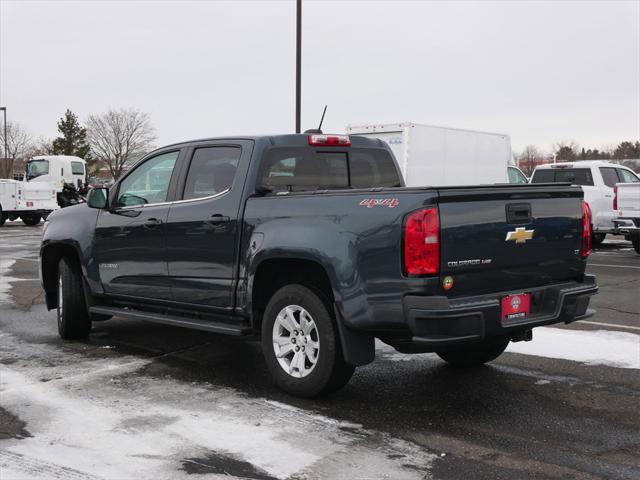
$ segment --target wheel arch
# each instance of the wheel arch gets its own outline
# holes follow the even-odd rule
[[[341,342],[343,354],[346,362],[355,366],[367,364],[374,360],[375,354],[374,340],[373,336],[364,332],[357,332],[344,325],[342,313],[339,308],[340,292],[332,281],[332,271],[316,259],[286,256],[288,257],[271,257],[262,259],[255,267],[248,283],[248,290],[247,295],[249,312],[253,330],[258,333],[261,331],[261,324],[265,309],[269,300],[277,290],[288,284],[301,284],[318,293],[335,319]]]
[[[73,245],[66,243],[51,243],[41,248],[40,259],[41,263],[40,267],[40,271],[43,288],[45,292],[45,297],[46,305],[49,310],[56,308],[58,306],[56,290],[59,263],[61,259],[66,257],[71,258],[80,266],[80,256],[76,249]]]

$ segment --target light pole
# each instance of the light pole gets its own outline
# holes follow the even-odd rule
[[[301,35],[302,13],[302,0],[297,0],[296,17],[296,107],[295,118],[296,126],[296,133],[300,133],[301,129],[301,107],[300,103],[301,97]]]
[[[8,150],[7,129],[7,124],[6,107],[0,107],[0,110],[3,111],[4,117],[4,124],[3,122],[4,128],[4,158],[7,159],[8,157]]]

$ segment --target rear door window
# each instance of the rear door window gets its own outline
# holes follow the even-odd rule
[[[603,178],[603,181],[606,186],[613,188],[615,184],[620,182],[620,180],[617,173],[617,169],[613,168],[601,167],[599,169]]]
[[[208,197],[222,193],[230,189],[234,180],[241,151],[240,147],[217,146],[213,147],[198,148],[194,151],[188,173],[184,192],[183,199],[192,199]]]
[[[617,169],[618,171],[618,175],[622,183],[639,183],[640,179],[633,173],[627,170],[623,169]]]

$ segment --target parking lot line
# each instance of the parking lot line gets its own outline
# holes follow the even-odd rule
[[[604,267],[621,268],[636,269],[640,269],[640,266],[628,266],[620,265],[602,264],[592,263],[588,263],[588,266],[597,266]]]
[[[640,327],[626,325],[622,325],[602,322],[598,322],[585,320],[578,320],[578,322],[592,325],[613,327],[625,329],[638,330],[640,331]]]

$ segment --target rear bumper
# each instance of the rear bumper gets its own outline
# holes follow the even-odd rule
[[[628,218],[620,217],[613,220],[614,227],[614,231],[619,234],[631,236],[640,234],[640,218]]]
[[[593,312],[588,309],[590,297],[598,292],[594,276],[585,274],[583,282],[567,282],[548,286],[510,292],[502,292],[489,295],[451,299],[443,296],[405,296],[403,300],[404,315],[412,334],[410,343],[414,346],[435,350],[442,347],[454,344],[479,341],[487,337],[506,335],[515,335],[533,327],[563,322],[567,323],[590,316]],[[526,292],[531,293],[531,314],[523,320],[503,324],[501,320],[501,298],[506,295]]]

